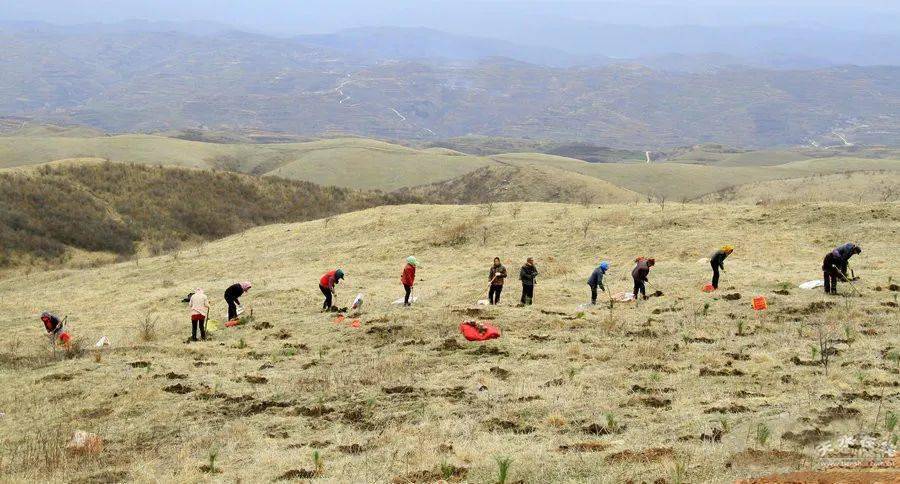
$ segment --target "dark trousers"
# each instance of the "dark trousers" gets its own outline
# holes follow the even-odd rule
[[[206,340],[206,320],[204,316],[198,316],[194,315],[191,320],[192,324],[192,335],[191,339],[197,341],[197,334],[198,326],[201,334],[201,339]]]
[[[404,284],[405,295],[404,298],[404,304],[409,304],[409,300],[411,295],[412,286]]]
[[[592,304],[596,304],[597,294],[597,286],[595,285],[590,285],[591,293],[591,302]]]
[[[239,304],[239,299],[233,299],[225,298],[228,308],[228,319],[229,321],[233,320],[237,318],[237,304]]]
[[[646,294],[645,281],[637,279],[634,279],[634,285],[633,294],[635,299],[637,299],[639,292],[646,299]]]
[[[718,265],[714,263],[712,265],[711,263],[713,273],[712,280],[712,284],[713,288],[717,289],[720,276],[720,269]]]
[[[533,300],[534,285],[523,284],[522,289],[521,303],[524,305],[531,305]]]
[[[826,294],[837,294],[837,286],[838,278],[843,279],[842,272],[846,273],[847,265],[838,257],[831,253],[828,253],[823,262],[823,268],[824,289]]]
[[[321,291],[325,297],[323,304],[323,309],[327,310],[332,307],[332,291],[328,288],[322,285],[318,285]]]
[[[495,305],[499,303],[501,295],[503,289],[503,285],[491,284],[489,290],[489,300],[491,305]]]

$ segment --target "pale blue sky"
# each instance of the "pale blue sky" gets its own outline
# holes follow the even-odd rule
[[[479,0],[292,0],[0,0],[0,20],[35,20],[56,23],[114,22],[129,19],[142,19],[162,21],[206,21],[226,24],[249,30],[286,35],[304,33],[319,33],[360,26],[421,26],[474,35],[492,36],[491,25],[526,25],[531,21],[547,18],[587,21],[594,23],[648,25],[730,25],[763,24],[807,26],[876,32],[900,32],[900,1],[894,0],[633,0],[629,1]]]

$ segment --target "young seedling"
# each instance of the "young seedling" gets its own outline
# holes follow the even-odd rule
[[[605,413],[606,421],[606,426],[609,432],[613,432],[614,433],[620,431],[620,424],[612,413]]]
[[[244,337],[240,338],[238,342],[236,343],[235,348],[240,349],[244,349],[248,346],[244,338],[242,338]]]
[[[216,469],[215,465],[219,452],[218,448],[213,448],[209,449],[208,458],[208,463],[206,468],[206,472],[210,474],[214,474],[220,472]]]
[[[898,422],[898,418],[897,414],[893,412],[889,412],[885,418],[885,428],[889,433],[893,433],[895,428],[897,427]]]
[[[441,474],[444,480],[449,480],[453,476],[455,469],[454,465],[449,464],[445,461],[442,461],[440,468]]]
[[[314,467],[314,472],[317,477],[324,475],[324,461],[320,454],[319,450],[314,450],[312,456],[313,463]]]
[[[765,446],[771,434],[769,427],[763,423],[758,423],[756,427],[756,432],[755,439],[758,444],[762,446]]]
[[[684,462],[678,461],[673,466],[670,472],[670,479],[673,484],[682,484],[685,482],[686,474],[686,465]]]
[[[497,484],[506,484],[508,477],[509,468],[512,462],[512,459],[508,457],[497,457],[496,459],[498,466],[498,477]]]

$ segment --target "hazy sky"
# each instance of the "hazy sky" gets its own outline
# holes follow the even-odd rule
[[[468,34],[492,36],[491,26],[502,24],[513,25],[546,18],[604,23],[647,25],[703,25],[774,24],[891,32],[900,32],[900,0],[663,0],[600,1],[506,0],[374,0],[239,0],[0,0],[0,20],[35,20],[59,23],[113,22],[130,19],[166,21],[209,21],[262,32],[285,34],[328,32],[351,27],[387,25],[398,26],[421,26]]]

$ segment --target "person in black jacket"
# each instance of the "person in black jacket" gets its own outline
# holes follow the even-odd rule
[[[648,299],[646,293],[645,283],[647,283],[650,270],[651,267],[655,265],[655,259],[651,258],[647,259],[643,258],[638,258],[636,261],[636,265],[632,272],[632,276],[634,281],[634,287],[633,291],[634,299],[637,300],[638,294],[642,295],[644,300]]]
[[[710,262],[713,272],[711,284],[714,289],[718,289],[718,285],[720,274],[720,269],[724,272],[724,261],[734,250],[732,246],[726,245],[714,253],[710,258]]]
[[[231,321],[237,319],[237,307],[240,303],[239,298],[245,293],[249,291],[252,286],[248,280],[244,282],[236,283],[227,288],[224,294],[224,298],[228,306],[228,320]]]
[[[522,288],[521,305],[531,305],[533,301],[534,287],[538,273],[535,265],[533,259],[529,257],[524,265],[520,268],[520,279],[522,283]]]
[[[861,248],[855,244],[851,243],[847,243],[833,250],[825,256],[822,267],[825,293],[832,295],[837,294],[837,285],[838,279],[847,282],[847,275],[849,264],[849,259],[856,254],[861,254]]]

